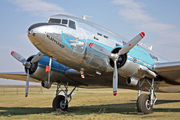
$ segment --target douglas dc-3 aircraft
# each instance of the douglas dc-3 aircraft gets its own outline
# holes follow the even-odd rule
[[[180,62],[170,62],[166,59],[158,55],[148,48],[143,46],[140,42],[143,37],[145,37],[145,33],[141,32],[130,41],[98,25],[83,19],[68,15],[59,14],[50,17],[46,23],[37,23],[29,27],[28,34],[29,39],[32,43],[40,52],[36,55],[30,56],[27,60],[17,53],[12,50],[11,55],[19,61],[25,66],[25,70],[27,74],[26,91],[25,96],[27,97],[28,93],[29,77],[42,81],[42,86],[49,89],[53,83],[57,83],[57,87],[56,96],[53,101],[53,110],[60,109],[66,111],[71,100],[71,96],[76,87],[96,88],[97,87],[113,87],[113,95],[117,96],[117,88],[120,87],[131,89],[138,89],[137,111],[146,114],[152,113],[153,107],[157,99],[154,91],[173,92],[180,92],[174,90],[174,91],[162,89],[165,86],[180,85]],[[68,85],[75,86],[73,90],[68,94]],[[146,88],[151,94],[140,94]],[[64,92],[64,96],[59,94],[60,92]],[[65,86],[65,90],[60,88],[64,86]]]

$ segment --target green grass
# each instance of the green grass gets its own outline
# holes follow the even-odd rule
[[[112,94],[112,89],[110,88],[104,89],[106,88],[100,89],[86,89],[78,88],[78,90],[75,90],[74,93],[78,93],[72,96],[73,98],[69,105],[68,112],[53,112],[52,107],[52,101],[55,96],[55,92],[56,88],[52,87],[50,90],[46,89],[43,89],[43,93],[39,92],[42,87],[31,87],[31,92],[27,98],[24,97],[24,91],[25,91],[24,87],[18,87],[18,95],[17,92],[17,86],[12,87],[8,86],[0,86],[0,119],[5,120],[13,120],[20,119],[24,120],[51,119],[65,119],[69,120],[73,119],[92,120],[99,120],[132,119],[130,120],[137,119],[167,119],[180,119],[180,93],[156,93],[158,100],[155,105],[152,114],[146,115],[137,115],[136,104],[137,95],[137,91],[120,89],[118,90],[118,94],[115,98]],[[72,88],[68,91],[70,92]]]

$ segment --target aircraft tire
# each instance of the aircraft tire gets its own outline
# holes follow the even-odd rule
[[[53,108],[54,111],[58,111],[56,110],[61,109],[63,111],[67,111],[68,107],[68,101],[66,101],[66,105],[64,105],[64,101],[65,97],[63,95],[59,95],[55,97],[52,104]]]
[[[138,97],[137,102],[137,108],[138,112],[146,114],[149,114],[153,112],[153,106],[150,106],[150,96],[147,94],[142,94]]]

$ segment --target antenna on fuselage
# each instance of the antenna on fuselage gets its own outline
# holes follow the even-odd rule
[[[153,46],[150,46],[149,49],[152,50]]]
[[[82,15],[82,16],[85,21],[87,16],[88,17],[94,18],[92,16]]]

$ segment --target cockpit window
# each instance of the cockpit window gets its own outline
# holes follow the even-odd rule
[[[65,25],[67,27],[74,29],[76,29],[76,23],[74,21],[65,19],[62,19],[50,18],[48,22],[49,23],[56,23]]]
[[[67,24],[68,21],[65,19],[63,19],[62,22],[62,24]]]
[[[74,21],[69,20],[69,27],[75,29],[76,29],[76,26]]]
[[[58,19],[50,18],[48,22],[49,23],[61,23],[61,19]]]

